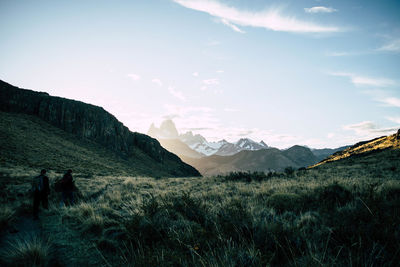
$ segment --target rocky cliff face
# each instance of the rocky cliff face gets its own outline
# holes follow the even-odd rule
[[[46,93],[32,91],[18,88],[0,80],[0,111],[22,113],[37,116],[48,123],[76,136],[81,139],[88,139],[104,146],[126,157],[132,156],[133,149],[138,148],[154,160],[162,164],[167,164],[170,162],[178,163],[178,169],[174,175],[181,176],[198,176],[199,174],[197,170],[181,161],[177,156],[164,149],[157,140],[143,134],[132,132],[120,122],[112,115],[100,107],[81,102],[58,97],[53,97]]]

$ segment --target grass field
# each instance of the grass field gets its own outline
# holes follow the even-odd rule
[[[292,174],[276,174],[257,179],[239,179],[235,176],[194,178],[172,178],[158,179],[142,177],[88,177],[76,175],[76,184],[79,189],[77,203],[70,207],[60,207],[60,195],[52,191],[49,210],[40,212],[40,236],[29,236],[23,240],[17,240],[8,232],[31,213],[31,200],[27,193],[31,177],[35,174],[32,170],[3,169],[1,181],[1,204],[0,221],[3,236],[11,240],[1,246],[2,264],[9,265],[31,266],[33,261],[39,266],[76,266],[80,265],[111,266],[267,266],[395,266],[400,260],[400,189],[399,170],[389,164],[380,169],[368,170],[368,164],[357,173],[356,167],[324,167],[308,170],[297,171]],[[51,183],[59,175],[50,172]]]

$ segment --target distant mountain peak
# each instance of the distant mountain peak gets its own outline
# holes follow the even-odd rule
[[[207,156],[214,155],[233,155],[243,150],[248,150],[252,151],[269,148],[263,141],[259,143],[249,138],[244,137],[233,143],[231,143],[224,139],[217,142],[210,142],[206,140],[206,138],[199,134],[195,134],[191,131],[187,131],[187,132],[183,134],[179,134],[172,120],[164,120],[159,128],[155,127],[152,123],[147,134],[153,137],[159,139],[178,139],[187,145],[192,149],[202,154]]]
[[[152,123],[147,133],[149,135],[157,139],[178,139],[179,135],[175,125],[173,121],[169,119],[164,121],[160,124],[160,128],[158,128]]]
[[[260,143],[260,144],[267,148],[268,146],[262,139]]]

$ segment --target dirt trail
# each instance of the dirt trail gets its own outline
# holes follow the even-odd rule
[[[43,240],[50,240],[51,244],[51,262],[56,261],[59,266],[77,266],[85,263],[88,259],[80,257],[83,254],[92,254],[97,255],[98,253],[93,245],[85,244],[86,240],[80,240],[80,231],[70,231],[66,229],[63,223],[63,217],[60,213],[56,212],[60,204],[60,198],[49,199],[50,210],[47,211],[40,207],[39,212],[39,219],[34,220],[32,215],[24,214],[15,219],[15,221],[4,229],[0,229],[0,254],[7,253],[7,250],[11,248],[10,244],[15,244],[19,241],[28,240],[32,238],[37,237]],[[96,192],[81,199],[76,195],[75,201],[79,203],[81,201],[91,201],[96,202],[101,195],[108,191],[112,191],[118,183],[112,182],[106,185]],[[92,264],[100,266],[104,264],[102,258],[98,257],[92,260]],[[82,242],[81,246],[71,248],[71,244],[76,244]],[[84,247],[87,251],[81,252]],[[57,260],[53,257],[56,255]],[[0,266],[2,261],[0,258]]]

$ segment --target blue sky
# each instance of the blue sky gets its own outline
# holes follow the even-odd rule
[[[225,138],[231,142],[245,136],[282,149],[296,143],[312,147],[335,147],[374,137],[393,133],[400,125],[400,1],[362,1],[340,0],[301,1],[297,0],[279,1],[254,0],[214,1],[183,0],[113,1],[0,1],[0,79],[20,87],[33,89],[102,106],[114,115],[133,131],[146,132],[152,122],[159,124],[164,118],[172,118],[180,132],[191,130],[213,141]]]

